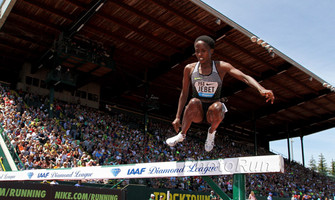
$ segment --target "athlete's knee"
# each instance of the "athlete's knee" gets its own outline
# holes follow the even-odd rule
[[[195,98],[193,98],[189,101],[188,106],[190,108],[200,108],[202,104],[200,100],[201,99]]]
[[[197,98],[192,98],[191,100],[190,98],[189,104],[201,104],[201,100]]]
[[[196,98],[192,98],[189,102],[185,110],[184,115],[185,118],[190,119],[194,122],[196,122],[201,121],[203,117],[202,104],[200,100]]]
[[[211,112],[215,113],[219,113],[222,112],[222,106],[223,106],[221,102],[216,102],[214,103],[210,106],[208,110]]]
[[[210,121],[214,122],[215,121],[222,121],[224,117],[223,107],[222,103],[218,102],[213,103],[211,106],[210,106],[208,110],[208,114]]]

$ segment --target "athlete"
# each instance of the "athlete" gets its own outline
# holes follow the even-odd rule
[[[182,84],[182,90],[179,98],[178,107],[175,120],[171,123],[178,134],[166,140],[166,143],[170,146],[175,146],[178,142],[182,142],[185,138],[186,134],[192,123],[201,123],[206,121],[210,124],[205,145],[205,150],[208,152],[212,150],[214,146],[214,140],[217,128],[224,118],[226,112],[228,111],[224,103],[220,102],[221,96],[221,92],[222,82],[225,75],[228,74],[256,89],[260,94],[266,98],[266,102],[270,102],[273,104],[275,98],[272,91],[264,88],[253,78],[245,74],[228,63],[223,61],[213,61],[211,57],[214,52],[215,41],[211,37],[203,35],[197,38],[194,44],[195,52],[198,62],[189,64],[184,68],[184,72]],[[190,85],[192,88],[192,97],[185,109],[181,125],[181,115],[188,98]],[[181,131],[179,132],[180,127],[181,127]]]

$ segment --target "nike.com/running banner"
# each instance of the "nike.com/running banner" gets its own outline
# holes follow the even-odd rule
[[[92,179],[119,179],[142,178],[178,177],[183,176],[204,176],[223,175],[251,173],[263,173],[284,172],[284,162],[282,157],[278,155],[273,155],[269,156],[262,156],[246,157],[230,158],[214,160],[196,161],[174,162],[164,162],[144,163],[123,165],[105,166],[68,168],[62,169],[46,169],[30,170],[11,172],[0,172],[0,181],[29,180],[69,180]]]
[[[100,188],[90,187],[80,187],[65,185],[55,185],[34,183],[10,182],[4,182],[0,184],[0,199],[3,200],[77,200],[121,200],[124,195],[121,190]]]

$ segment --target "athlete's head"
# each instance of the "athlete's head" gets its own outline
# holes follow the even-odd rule
[[[206,43],[210,48],[210,49],[214,49],[215,47],[215,41],[210,37],[206,35],[201,35],[203,36],[199,36],[195,41],[195,45],[198,41],[202,41]]]
[[[211,55],[213,54],[215,45],[215,41],[210,37],[205,35],[201,36],[200,36],[194,41],[195,53],[197,58],[200,63],[211,62]]]

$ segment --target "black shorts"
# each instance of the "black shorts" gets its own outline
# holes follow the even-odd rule
[[[207,112],[209,108],[213,103],[208,103],[202,102],[203,116],[204,118],[203,120],[205,123],[206,119]]]

